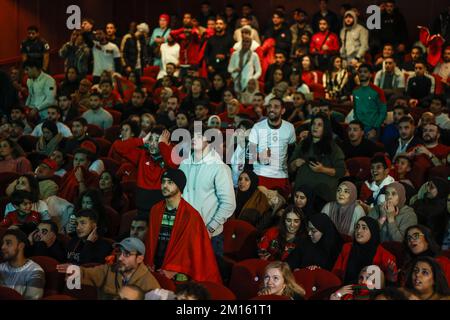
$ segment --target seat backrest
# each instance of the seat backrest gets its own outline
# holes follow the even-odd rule
[[[112,158],[106,157],[102,157],[98,160],[102,160],[105,166],[106,170],[107,171],[115,175],[122,164]]]
[[[98,298],[98,290],[96,287],[82,284],[80,289],[68,289],[65,285],[62,294],[72,297],[78,300],[97,300]]]
[[[0,197],[6,195],[5,192],[7,187],[14,181],[20,177],[20,175],[16,172],[4,172],[0,173]]]
[[[341,286],[341,280],[335,275],[329,271],[322,269],[318,269],[312,270],[304,268],[306,269],[301,269],[294,272],[294,276],[296,280],[296,282],[304,288],[306,292],[305,298],[308,299],[314,294],[316,294],[331,287]]]
[[[287,296],[281,295],[263,295],[261,296],[256,296],[250,299],[250,300],[255,301],[288,301],[292,300]]]
[[[239,261],[243,260],[257,257],[257,243],[256,239],[257,235],[257,231],[255,227],[245,221],[234,219],[229,219],[224,225],[224,254],[234,260]]]
[[[210,294],[213,301],[214,300],[236,300],[236,296],[235,295],[231,290],[224,286],[217,283],[209,282],[200,282],[200,284],[204,286]]]
[[[24,300],[23,296],[16,291],[16,290],[6,287],[0,286],[0,300]]]
[[[106,234],[107,237],[115,238],[116,237],[119,230],[120,222],[120,216],[118,212],[114,209],[109,206],[105,206],[104,208],[107,219],[107,225],[108,231]]]
[[[61,263],[56,260],[50,257],[44,256],[36,256],[29,258],[37,264],[41,266],[45,273],[45,281],[44,296],[52,295],[60,293],[62,289],[65,285],[65,275],[58,272],[56,266]]]
[[[236,263],[233,267],[229,287],[234,293],[239,300],[247,300],[251,298],[256,296],[260,288],[260,285],[263,280],[264,272],[266,267],[270,262],[264,260],[258,259],[249,259]]]
[[[399,266],[403,266],[406,261],[407,258],[406,253],[404,246],[402,242],[392,241],[381,242],[382,247],[394,255],[396,259],[396,264]]]
[[[118,125],[113,125],[113,126],[105,130],[104,134],[104,138],[111,142],[112,143],[119,138],[121,130],[121,127]]]
[[[116,110],[110,109],[111,108],[105,110],[110,113],[112,115],[113,119],[113,125],[120,125],[122,116],[122,113]]]
[[[370,168],[370,158],[366,157],[358,157],[354,158],[351,158],[346,160],[346,165],[349,172],[351,176],[356,177],[358,180],[363,181],[369,180],[371,175]]]
[[[111,143],[110,141],[100,137],[95,137],[94,140],[98,146],[99,147],[98,154],[99,156],[103,157],[107,157],[110,149],[111,147]]]
[[[24,135],[20,137],[17,142],[22,148],[25,152],[31,152],[34,150],[35,150],[38,139],[39,138],[29,135]]]
[[[102,137],[104,133],[103,129],[96,125],[92,124],[88,124],[87,128],[88,135],[93,138],[100,137]]]

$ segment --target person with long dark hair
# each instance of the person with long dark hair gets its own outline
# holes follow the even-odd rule
[[[0,139],[0,172],[15,172],[19,174],[23,174],[32,172],[32,167],[30,161],[25,157],[25,153],[21,147],[15,142],[10,139]]]
[[[46,156],[50,156],[58,147],[63,138],[62,134],[59,133],[56,123],[49,120],[47,120],[42,123],[42,131],[43,135],[38,139],[36,146],[36,151]]]
[[[304,242],[293,251],[292,251],[287,260],[292,270],[314,266],[328,270],[331,270],[335,264],[336,260],[340,253],[342,248],[343,242],[342,238],[332,221],[326,214],[318,213],[309,217],[308,228],[308,236]]]
[[[75,205],[75,212],[79,212],[81,210],[91,210],[95,211],[98,216],[97,231],[99,235],[104,235],[108,232],[107,221],[103,196],[100,190],[96,189],[89,189],[81,193]]]
[[[323,75],[323,81],[322,81],[325,91],[325,95],[326,99],[339,100],[345,96],[343,96],[344,92],[343,91],[348,81],[348,74],[347,70],[343,67],[343,59],[339,56],[334,56],[331,60],[330,66],[327,71]]]
[[[212,78],[212,85],[210,89],[208,91],[208,95],[210,99],[210,102],[216,103],[220,103],[222,101],[224,90],[226,89],[227,81],[226,83],[226,78],[223,74],[219,73],[215,73]]]
[[[409,272],[404,289],[410,294],[409,300],[450,300],[450,290],[444,274],[438,263],[432,257],[419,257],[413,262],[411,270]]]
[[[99,182],[99,189],[103,196],[104,204],[114,209],[119,213],[123,213],[127,210],[128,204],[128,200],[124,194],[121,187],[120,180],[116,175],[109,171],[105,171],[100,175]]]
[[[422,225],[416,225],[409,227],[406,231],[403,243],[404,248],[407,254],[407,260],[403,266],[403,270],[407,269],[411,261],[418,257],[428,256],[434,258],[436,262],[440,265],[450,286],[450,260],[442,254],[439,246],[435,240],[432,231],[428,228]]]
[[[72,66],[73,67],[68,67],[66,71],[64,80],[61,83],[59,88],[61,92],[66,92],[69,96],[77,91],[79,87],[80,83],[80,76],[78,71],[76,67]]]
[[[314,191],[307,186],[303,185],[297,187],[294,192],[292,197],[294,205],[298,208],[302,210],[308,220],[315,214],[317,213],[315,205],[316,197]]]
[[[332,272],[342,280],[344,284],[352,284],[357,283],[360,271],[365,267],[371,265],[378,265],[385,274],[387,281],[393,282],[397,282],[397,271],[396,258],[388,251],[381,246],[380,237],[380,229],[377,221],[369,217],[363,217],[358,222],[355,227],[353,242],[344,244],[341,252],[332,270]]]
[[[258,244],[258,254],[261,259],[271,261],[278,260],[285,261],[293,250],[300,246],[303,239],[306,238],[306,223],[307,221],[302,211],[294,206],[288,206],[283,212],[278,226],[276,226],[267,230],[261,239]]]
[[[310,132],[307,138],[297,145],[289,162],[289,168],[291,173],[296,173],[295,184],[295,189],[301,185],[306,185],[310,188],[314,189],[319,197],[328,202],[333,201],[339,181],[345,174],[345,168],[344,155],[341,149],[333,141],[331,124],[329,118],[324,114],[320,113],[312,118]]]
[[[183,111],[188,112],[191,117],[195,116],[194,115],[193,111],[196,105],[205,103],[205,101],[210,101],[206,93],[206,86],[202,79],[198,78],[193,79],[190,91],[188,94],[183,100],[180,106],[180,110]]]

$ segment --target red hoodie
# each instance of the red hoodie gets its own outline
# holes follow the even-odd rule
[[[190,36],[189,40],[184,32],[185,28],[181,28],[176,30],[171,31],[170,35],[174,38],[174,40],[178,42],[180,46],[180,55],[179,53],[180,61],[180,65],[199,65],[201,58],[200,37],[199,32],[196,28],[192,29],[191,34],[191,38]]]
[[[173,146],[160,142],[159,147],[160,153],[162,157],[161,161],[155,161],[153,157],[149,154],[147,150],[138,148],[144,146],[143,139],[139,138],[132,138],[125,141],[115,141],[115,149],[116,153],[123,157],[138,167],[137,180],[137,187],[148,190],[161,190],[161,177],[168,167],[175,168],[179,167],[172,160],[171,156],[172,154]]]

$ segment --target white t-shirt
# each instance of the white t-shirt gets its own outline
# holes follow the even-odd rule
[[[173,63],[177,66],[179,63],[180,50],[180,46],[177,42],[173,45],[169,45],[168,43],[163,43],[160,48],[161,52],[161,60],[162,66],[160,71],[156,79],[160,79],[166,75],[166,67],[167,63]],[[176,71],[174,75],[178,77],[178,71]]]
[[[290,123],[283,120],[280,129],[273,129],[269,127],[268,121],[267,119],[254,125],[250,133],[249,142],[257,145],[257,152],[260,153],[269,148],[271,151],[271,155],[269,164],[265,165],[255,161],[254,164],[254,172],[259,176],[270,178],[288,178],[287,158],[288,156],[288,146],[296,142],[295,127]]]
[[[101,76],[101,73],[106,70],[111,71],[115,71],[115,66],[114,59],[121,57],[120,51],[118,47],[113,43],[109,42],[105,45],[101,45],[98,41],[94,41],[94,45],[92,49],[93,55],[94,65],[93,76]]]

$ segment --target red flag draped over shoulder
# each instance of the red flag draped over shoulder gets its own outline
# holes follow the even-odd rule
[[[198,212],[183,199],[181,199],[177,212],[171,235],[161,269],[180,273],[188,275],[194,281],[205,281],[222,283],[217,263],[207,230],[202,218]],[[148,266],[154,266],[154,258],[157,248],[158,240],[162,218],[165,210],[165,201],[161,201],[153,207],[150,213],[149,223],[150,227],[147,240],[145,261]]]

